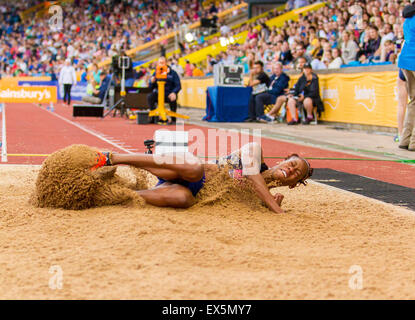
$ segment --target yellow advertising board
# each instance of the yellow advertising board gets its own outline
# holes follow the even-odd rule
[[[57,103],[57,88],[54,86],[0,86],[0,102],[5,103]]]
[[[206,91],[208,86],[213,86],[214,82],[213,78],[207,78],[205,79],[200,79],[182,80],[181,83],[182,88],[178,96],[178,103],[183,106],[189,106],[199,108],[205,108],[206,104]]]
[[[324,103],[325,109],[320,119],[325,121],[349,123],[393,127],[397,127],[397,89],[396,85],[397,75],[397,71],[385,71],[381,72],[351,73],[341,73],[319,74],[320,93]],[[202,108],[206,108],[206,91],[207,87],[213,85],[213,79],[187,79],[182,81],[182,90],[179,95],[179,103],[184,106]],[[290,87],[294,87],[293,86],[300,75],[290,76]]]
[[[396,86],[397,76],[397,71],[386,71],[382,72],[353,73],[343,74],[319,74],[320,93],[324,103],[325,111],[321,116],[321,120],[336,122],[352,123],[392,127],[397,127],[397,90]],[[299,76],[291,77],[290,86],[292,87]]]

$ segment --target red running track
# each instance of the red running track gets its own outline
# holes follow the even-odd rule
[[[9,154],[49,154],[57,150],[72,144],[85,144],[108,150],[124,153],[129,152],[145,152],[143,141],[153,137],[154,131],[163,128],[174,131],[174,127],[162,127],[158,125],[138,125],[133,121],[110,116],[104,119],[94,118],[72,118],[72,108],[58,104],[54,112],[48,111],[43,107],[32,104],[7,104],[7,141]],[[315,160],[311,161],[313,167],[334,169],[408,187],[415,188],[415,166],[405,164],[390,162],[356,161],[340,161]],[[283,157],[293,152],[307,157],[359,158],[354,155],[265,138],[261,138],[261,143],[266,157]],[[40,164],[46,157],[8,156],[9,163],[16,164]],[[204,154],[213,156],[219,146],[214,147],[213,152],[208,152],[208,130],[215,133],[217,129],[211,129],[194,125],[185,125],[183,130],[199,129],[199,133],[204,135],[206,144]],[[267,163],[271,165],[276,163],[278,159],[267,159]],[[230,146],[226,150],[230,152]]]

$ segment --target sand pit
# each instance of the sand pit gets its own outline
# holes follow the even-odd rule
[[[284,206],[287,213],[283,215],[274,214],[259,206],[243,202],[238,204],[229,201],[207,202],[187,210],[164,209],[145,206],[140,208],[126,205],[109,206],[84,210],[70,210],[33,207],[28,201],[35,185],[38,167],[0,166],[0,298],[5,299],[95,299],[234,299],[339,298],[343,299],[366,298],[415,298],[414,246],[415,232],[415,217],[411,212],[315,184],[293,190],[281,189],[286,196]],[[357,264],[363,269],[363,290],[352,290],[349,286],[349,268]],[[63,289],[50,289],[50,266],[59,266],[63,272]],[[122,167],[119,173],[128,176],[128,168]]]

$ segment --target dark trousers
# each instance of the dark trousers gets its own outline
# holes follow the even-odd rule
[[[149,108],[152,110],[153,110],[157,107],[155,106],[158,101],[158,92],[152,92],[147,96],[147,100]],[[171,101],[168,97],[169,92],[165,97],[165,102],[169,103],[170,109],[171,111],[176,112],[177,108],[177,94],[176,96],[176,100],[172,101]],[[176,121],[176,117],[172,117],[171,120],[174,124]]]
[[[64,103],[68,102],[68,106],[71,102],[71,90],[72,84],[65,84],[63,85],[64,91],[64,98],[63,96]]]
[[[264,105],[273,104],[275,103],[276,99],[276,97],[271,94],[264,92],[265,93],[260,93],[256,95],[251,95],[249,106],[249,115],[250,119],[255,120],[259,117],[263,115],[264,115]]]

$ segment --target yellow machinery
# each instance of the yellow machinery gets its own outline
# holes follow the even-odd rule
[[[179,114],[175,112],[165,109],[165,85],[167,77],[168,70],[168,66],[157,66],[156,72],[156,76],[158,88],[158,104],[157,108],[149,112],[149,117],[159,116],[162,121],[166,121],[168,116],[186,119],[189,119],[189,116]]]

